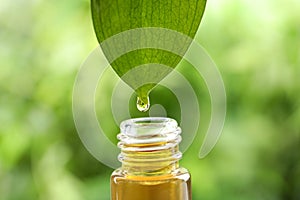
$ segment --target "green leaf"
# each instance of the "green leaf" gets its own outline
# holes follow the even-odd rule
[[[183,56],[192,41],[179,38],[169,38],[170,34],[165,30],[172,30],[193,38],[197,31],[205,8],[206,0],[91,0],[92,17],[95,31],[97,38],[106,57],[117,74],[130,86],[135,90],[142,101],[146,102],[148,93],[154,86],[174,69],[180,61],[182,56],[164,49],[154,48],[143,48],[137,49],[124,53],[129,46],[134,46],[134,44],[145,44],[158,43],[175,47],[181,51]],[[109,38],[113,38],[117,35],[132,29],[139,31],[121,35],[121,39],[110,40],[108,43],[103,42]],[[150,27],[164,28],[159,31],[142,31]],[[120,56],[116,51],[120,51],[125,54]]]

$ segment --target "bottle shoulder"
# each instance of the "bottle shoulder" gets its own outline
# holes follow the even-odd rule
[[[125,180],[138,181],[155,181],[159,180],[161,181],[165,180],[168,181],[173,180],[177,180],[188,181],[191,177],[190,173],[189,172],[186,168],[180,167],[175,170],[171,171],[168,173],[157,175],[151,175],[144,173],[146,174],[133,175],[129,173],[121,168],[116,169],[112,174],[111,177],[112,180],[117,181]]]

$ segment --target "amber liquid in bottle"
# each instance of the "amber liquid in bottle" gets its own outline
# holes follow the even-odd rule
[[[138,118],[125,121],[121,124],[121,133],[117,136],[120,140],[118,146],[122,149],[118,159],[122,162],[122,167],[114,171],[111,177],[111,200],[191,200],[191,180],[189,172],[185,169],[180,167],[178,162],[181,156],[178,145],[181,140],[180,134],[181,130],[177,125],[176,121],[168,118]]]

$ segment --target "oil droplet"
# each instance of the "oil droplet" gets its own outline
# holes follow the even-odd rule
[[[141,96],[143,97],[138,96],[137,99],[137,109],[142,112],[144,112],[148,111],[148,110],[150,107],[150,101],[148,96],[145,97]]]

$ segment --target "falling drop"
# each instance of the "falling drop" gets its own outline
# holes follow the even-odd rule
[[[144,112],[148,111],[148,110],[150,107],[150,101],[148,96],[141,96],[143,97],[138,96],[137,99],[137,109],[142,112]]]

